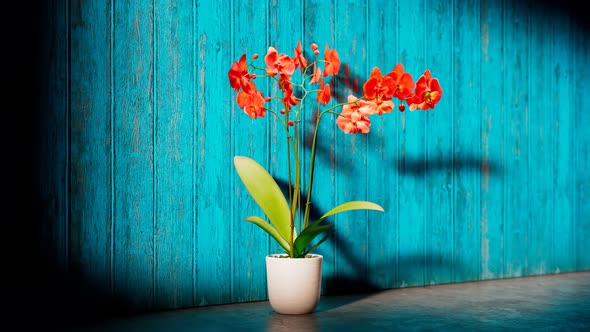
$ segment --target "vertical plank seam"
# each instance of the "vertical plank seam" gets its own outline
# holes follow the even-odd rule
[[[455,143],[455,114],[456,110],[455,81],[453,78],[452,83],[452,90],[453,94],[452,99],[453,111],[451,112],[452,124],[452,153],[451,196],[451,216],[452,222],[451,255],[452,259],[451,270],[451,282],[455,281],[456,260],[455,253],[455,234],[456,230],[455,209],[455,160],[456,156]],[[456,28],[455,15],[456,7],[455,0],[453,0],[452,3],[451,22],[453,22],[452,29],[452,40],[451,44],[455,46],[455,36]],[[455,50],[453,50],[451,54],[452,60],[451,64],[453,76],[455,75]]]
[[[551,142],[551,150],[550,154],[551,158],[551,186],[553,190],[551,190],[551,216],[550,220],[555,220],[555,203],[556,199],[555,194],[555,177],[557,172],[555,162],[556,159],[554,155],[557,145],[559,136],[557,134],[555,128],[555,124],[558,112],[551,112],[552,116],[550,124]],[[551,238],[550,249],[550,260],[551,264],[549,273],[555,273],[555,231],[554,222],[550,222],[550,229]],[[555,42],[555,25],[551,28],[550,43],[550,52],[552,58],[554,56]],[[550,86],[555,86],[555,77],[554,72],[550,72]],[[553,99],[553,92],[551,95],[551,102]]]
[[[110,183],[111,187],[110,200],[110,240],[110,255],[109,259],[110,267],[110,288],[111,296],[114,296],[115,292],[115,239],[114,241],[115,235],[115,189],[116,185],[115,176],[115,132],[114,128],[115,114],[115,83],[114,79],[115,75],[114,60],[115,35],[114,31],[115,27],[115,3],[114,5],[115,0],[111,0],[110,5],[110,11],[109,15],[110,21],[110,42],[109,46],[110,66],[110,98],[109,102],[110,118]]]
[[[422,176],[422,185],[424,189],[423,193],[424,205],[428,207],[428,151],[430,146],[428,138],[428,113],[424,113],[424,118],[423,128],[424,136],[424,141],[422,146],[426,146],[425,156],[423,161],[424,165],[424,173]],[[428,283],[428,271],[430,270],[428,252],[428,233],[428,208],[422,219],[424,223],[424,229],[422,232],[422,240],[424,247],[422,253],[424,256],[424,265],[422,268],[422,284],[425,285]],[[424,35],[423,39],[424,45],[424,60],[423,64],[428,68],[428,49],[426,27],[423,30]],[[425,26],[429,26],[428,15],[424,15]],[[426,12],[426,8],[428,8],[428,0],[424,0],[424,12]]]
[[[369,281],[369,221],[369,214],[366,210],[362,213],[365,215],[365,255],[364,278],[365,280]],[[365,65],[365,78],[369,70],[369,26],[368,22],[369,20],[369,0],[365,0],[365,50],[366,54]],[[369,143],[373,140],[368,136],[366,136],[365,145],[365,181],[366,185],[365,196],[364,200],[368,200],[368,188],[369,184],[368,165],[370,159],[369,156]]]
[[[503,127],[502,132],[502,143],[503,147],[502,160],[502,177],[504,181],[502,189],[502,205],[503,209],[502,213],[503,217],[502,224],[502,254],[501,277],[505,277],[507,261],[506,263],[507,229],[508,226],[507,221],[507,210],[506,206],[507,202],[506,195],[506,181],[505,183],[506,175],[506,131]],[[503,46],[503,50],[505,50],[507,45],[507,17],[508,19],[507,10],[507,0],[502,0],[502,24],[503,30],[502,32],[503,38],[502,42]],[[502,123],[506,123],[507,103],[506,96],[506,83],[502,87],[502,98],[503,102]],[[504,68],[506,65],[506,50],[502,54],[502,62]],[[502,81],[506,82],[506,71],[502,70]]]
[[[531,72],[532,67],[531,62],[531,49],[532,39],[531,35],[532,33],[531,24],[532,20],[529,14],[529,8],[527,8],[526,15],[527,15],[526,33],[527,37],[525,44],[530,47],[527,47],[527,81],[526,116],[526,134],[525,136],[527,140],[526,144],[527,150],[526,157],[526,165],[525,169],[527,173],[527,176],[530,176],[531,152],[530,154],[531,149],[530,128],[530,113],[531,109],[529,92],[532,91]],[[531,245],[530,246],[531,232],[531,209],[530,199],[527,199],[527,221],[526,232],[525,251],[524,255],[525,259],[525,276],[532,274],[529,267],[529,257]],[[530,189],[531,185],[530,186],[531,181],[526,181],[526,192],[531,193]],[[527,1],[527,7],[531,4]]]
[[[400,140],[401,132],[399,124],[396,130],[396,146],[397,144],[396,153],[397,157],[396,164],[395,189],[396,195],[395,193],[396,200],[395,198],[396,219],[395,224],[396,232],[395,261],[395,277],[394,282],[392,286],[399,287],[399,271],[400,257],[399,253],[400,239],[400,212],[399,205],[400,207],[399,192],[400,168]],[[395,12],[396,22],[396,42],[395,40],[398,62],[400,58],[399,27],[400,22],[399,17],[399,1],[396,1],[396,8]],[[402,115],[400,118],[404,116]]]
[[[192,139],[193,145],[191,157],[192,161],[192,210],[193,221],[192,224],[192,265],[192,283],[193,287],[192,294],[193,307],[197,305],[197,288],[198,284],[197,263],[197,233],[198,211],[196,207],[197,197],[196,179],[197,168],[199,164],[197,155],[198,139],[198,99],[195,97],[197,93],[197,87],[196,83],[198,75],[197,48],[197,42],[198,38],[197,33],[197,11],[196,0],[192,0],[193,30],[193,53],[192,58],[193,70],[192,95],[194,99],[192,104],[193,112],[193,122]]]
[[[230,235],[229,251],[230,259],[230,273],[234,273],[235,265],[234,244],[234,233],[235,229],[234,224],[234,220],[236,212],[235,204],[231,204],[230,212],[231,220],[229,227]],[[231,59],[234,59],[235,49],[234,21],[236,16],[230,14],[229,24],[230,48],[230,55]],[[227,167],[227,174],[232,174],[230,177],[230,191],[233,191],[235,187],[235,172],[232,171],[233,159]],[[230,282],[230,290],[229,298],[230,302],[239,297],[235,295],[235,283],[233,277],[229,276]],[[232,137],[236,137],[234,130],[235,130],[235,126],[233,125],[233,121],[229,121],[229,132]],[[233,138],[230,142],[230,156],[235,154],[235,142]],[[229,3],[230,8],[229,13],[234,13],[234,1],[230,0]],[[232,107],[231,115],[235,114],[235,107]]]
[[[476,194],[477,197],[473,200],[477,205],[473,212],[478,214],[477,222],[473,224],[480,227],[476,234],[478,238],[476,242],[481,249],[482,237],[481,216],[481,196],[482,187],[481,182],[482,174],[481,165],[483,152],[482,149],[478,149],[477,156],[478,164],[476,180],[476,185],[477,189]],[[477,78],[480,83],[478,87],[481,87],[482,66],[482,41],[481,37],[482,25],[482,19],[481,0],[478,0],[476,4],[477,8],[475,10],[477,13],[477,22],[476,26],[478,29],[478,61],[477,63],[479,67],[478,69],[479,77]],[[480,148],[483,137],[482,130],[483,132],[482,123],[484,119],[481,110],[481,88],[477,90],[479,95],[477,99],[477,109],[481,111],[478,114],[478,127]],[[481,250],[477,256],[477,261],[476,280],[482,280],[482,275],[481,271],[482,257]]]
[[[152,182],[152,245],[153,249],[152,290],[152,306],[156,307],[157,297],[156,291],[157,283],[157,268],[158,264],[157,245],[157,215],[158,211],[157,196],[157,162],[156,158],[157,136],[157,114],[158,110],[157,99],[157,43],[158,41],[156,27],[156,4],[155,0],[152,0],[152,70],[153,74],[152,79],[152,105],[153,109],[152,122]]]
[[[580,258],[578,254],[578,238],[574,231],[576,229],[578,210],[578,191],[577,187],[578,167],[577,169],[578,161],[578,153],[573,142],[577,142],[578,132],[579,128],[575,124],[579,123],[576,120],[578,112],[574,112],[572,126],[574,127],[572,131],[572,167],[574,170],[572,178],[572,182],[573,193],[572,202],[573,206],[572,211],[572,236],[572,240],[574,243],[573,254],[575,258],[573,264],[574,270],[579,272],[580,266]],[[570,79],[571,82],[578,82],[576,78],[578,71],[574,69],[577,68],[577,64],[578,48],[576,47],[578,44],[577,40],[578,36],[576,27],[573,27],[571,31],[572,35],[571,41],[575,46],[571,48],[572,56],[572,64],[571,68],[572,72]],[[569,91],[571,91],[570,99],[575,102],[577,93],[577,84],[573,83]]]
[[[338,252],[339,246],[341,241],[338,242],[339,236],[334,236],[334,275],[338,275]],[[334,196],[338,191],[338,162],[334,161],[334,175],[333,181],[334,185]],[[338,0],[334,0],[334,10],[332,14],[334,18],[333,26],[336,27],[338,26]],[[336,37],[336,32],[334,32],[332,37],[334,41],[334,45],[331,49],[338,49],[338,41]],[[338,133],[338,129],[336,126],[336,121],[332,121],[332,129],[334,132],[334,138]],[[339,216],[334,216],[334,226],[335,228],[340,220]],[[334,152],[334,160],[336,159],[336,145],[333,146]],[[336,91],[336,82],[334,82],[334,91]]]
[[[71,36],[70,1],[66,0],[64,11],[66,31],[66,77],[66,97],[65,132],[66,140],[65,145],[66,159],[66,163],[64,171],[65,175],[65,181],[64,185],[65,189],[64,212],[64,246],[63,250],[64,260],[64,267],[66,272],[70,272],[70,258],[71,250],[70,246],[71,226],[71,197],[70,193],[71,187],[71,107]]]
[[[573,263],[571,260],[568,264],[568,272],[576,271],[577,263],[577,249],[576,251],[577,243],[575,233],[575,228],[576,190],[576,181],[575,181],[577,173],[575,168],[576,162],[576,155],[574,145],[577,128],[575,125],[575,112],[571,111],[568,113],[570,128],[572,128],[568,143],[571,160],[568,164],[568,168],[575,170],[569,174],[571,174],[567,188],[570,190],[570,236],[570,241],[569,256],[573,258]],[[567,26],[568,28],[568,59],[567,78],[568,76],[569,93],[568,97],[570,102],[574,101],[575,86],[573,78],[573,68],[575,68],[575,46],[575,29],[572,24],[572,22],[568,20]]]

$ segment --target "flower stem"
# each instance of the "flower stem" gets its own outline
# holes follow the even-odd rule
[[[315,126],[310,158],[310,167],[308,185],[308,189],[305,209],[303,229],[307,227],[309,220],[309,214],[311,202],[312,190],[314,171],[314,165],[317,139],[319,126],[321,118],[324,113],[325,112],[319,113],[319,109],[316,116],[316,121]]]

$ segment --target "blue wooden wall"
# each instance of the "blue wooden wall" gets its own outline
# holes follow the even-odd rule
[[[435,110],[427,112],[396,112],[374,120],[370,135],[345,135],[329,120],[321,124],[313,203],[317,214],[349,199],[366,199],[382,204],[386,213],[352,212],[334,218],[337,234],[317,252],[325,256],[323,294],[590,270],[590,98],[590,37],[581,21],[567,9],[536,1],[455,0],[381,1],[336,0],[328,1],[205,1],[91,1],[53,0],[46,3],[39,26],[44,35],[39,56],[41,116],[38,149],[44,253],[55,269],[75,276],[85,287],[118,298],[137,310],[169,309],[266,299],[264,256],[279,249],[266,235],[242,218],[259,212],[233,170],[233,155],[254,157],[280,180],[285,180],[283,130],[272,117],[252,121],[236,106],[226,71],[243,54],[265,54],[269,45],[290,54],[300,39],[307,52],[311,42],[336,48],[348,73],[336,84],[339,98],[358,90],[375,65],[387,72],[399,61],[416,78],[428,67],[440,81],[445,94]]]

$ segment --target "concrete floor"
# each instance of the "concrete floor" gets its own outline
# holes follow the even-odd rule
[[[155,313],[103,322],[90,327],[84,331],[254,331],[453,331],[590,331],[590,272],[580,272],[554,275],[409,288],[390,290],[362,296],[323,296],[314,314],[298,316],[279,315],[273,312],[268,302],[260,302],[206,307]]]

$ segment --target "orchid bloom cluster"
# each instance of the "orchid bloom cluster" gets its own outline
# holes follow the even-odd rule
[[[308,92],[317,92],[316,99],[318,106],[326,106],[332,98],[331,86],[323,78],[338,75],[341,64],[338,52],[330,49],[326,43],[323,62],[317,58],[320,53],[316,44],[310,44],[316,59],[310,64],[304,55],[299,41],[292,57],[279,52],[271,46],[264,58],[265,68],[256,67],[253,63],[248,66],[245,53],[238,62],[234,62],[228,74],[231,87],[238,93],[236,100],[241,109],[252,118],[264,117],[268,108],[264,105],[272,99],[263,95],[253,82],[258,76],[252,71],[259,70],[269,77],[275,78],[282,93],[281,103],[284,108],[279,112],[289,118],[289,112],[304,99]],[[337,107],[343,107],[336,120],[339,128],[346,133],[369,133],[371,123],[369,116],[376,114],[381,115],[392,112],[395,107],[394,98],[400,100],[399,111],[403,112],[405,108],[404,101],[408,104],[410,110],[427,110],[435,107],[442,95],[442,90],[437,79],[433,78],[428,68],[416,83],[410,73],[405,72],[402,64],[398,63],[389,74],[383,75],[378,67],[374,68],[363,86],[364,97],[358,98],[350,94],[345,102],[331,107],[330,111]],[[291,81],[291,77],[299,67],[302,74],[302,81],[299,85]],[[293,88],[294,84],[304,90],[302,98],[295,96]],[[308,91],[304,85],[317,85],[317,89]],[[285,123],[292,126],[294,121],[287,120]],[[259,55],[253,54],[252,59],[257,59]],[[319,62],[324,65],[323,71],[319,66]]]
[[[311,240],[317,235],[328,230],[333,225],[319,225],[324,217],[353,209],[384,210],[372,202],[358,201],[347,202],[331,210],[314,223],[309,223],[309,214],[311,202],[316,145],[320,120],[327,114],[336,115],[336,124],[345,133],[369,133],[371,122],[368,117],[392,112],[395,107],[394,98],[400,101],[398,108],[402,113],[405,109],[404,102],[408,104],[410,111],[433,109],[442,97],[442,90],[437,79],[427,69],[416,83],[410,74],[405,72],[403,66],[399,62],[389,74],[383,75],[378,67],[374,68],[364,85],[362,99],[350,94],[345,101],[328,105],[332,99],[332,86],[331,79],[338,75],[341,65],[338,52],[326,46],[322,56],[316,44],[310,44],[315,59],[310,63],[305,56],[299,40],[293,56],[280,53],[273,47],[269,47],[264,59],[264,66],[255,65],[259,54],[254,54],[249,64],[244,53],[238,62],[233,63],[228,73],[230,86],[237,92],[236,102],[245,114],[254,119],[265,116],[267,111],[273,114],[283,125],[287,134],[289,212],[281,215],[276,203],[281,201],[279,189],[275,190],[273,203],[269,205],[261,204],[270,194],[260,192],[272,192],[258,187],[262,182],[277,188],[269,174],[260,170],[256,162],[240,157],[234,162],[242,180],[252,195],[258,197],[258,202],[273,224],[273,228],[257,217],[250,217],[245,220],[255,223],[273,236],[291,257],[299,257],[312,250],[325,240],[329,234],[311,248],[305,249]],[[300,127],[302,114],[306,110],[303,106],[305,99],[315,92],[315,99],[310,110],[315,118],[315,125],[310,156],[306,204],[301,203],[301,134]],[[276,96],[264,96],[254,81],[266,77],[275,83],[280,93]],[[295,219],[299,220],[299,229],[305,236],[297,237]],[[280,107],[271,108],[271,101]],[[298,213],[305,205],[305,214]],[[253,181],[247,175],[259,177]],[[286,214],[290,216],[289,221],[284,221]],[[290,222],[287,227],[282,222]]]

